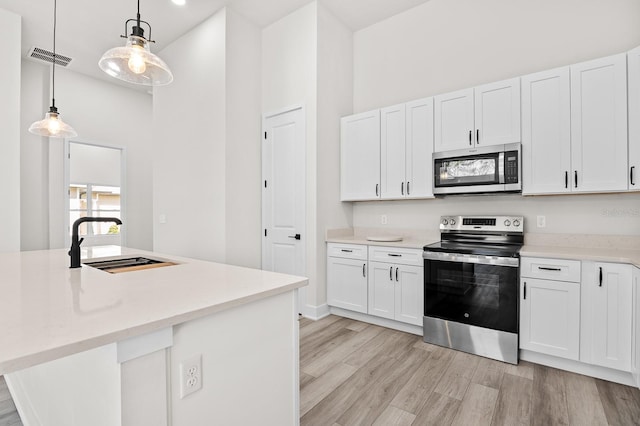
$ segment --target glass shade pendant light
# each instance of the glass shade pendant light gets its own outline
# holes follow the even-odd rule
[[[173,75],[164,61],[154,54],[150,52],[149,43],[155,43],[151,38],[151,27],[149,23],[140,19],[140,0],[138,0],[138,11],[136,19],[130,19],[125,22],[125,34],[120,37],[128,39],[125,47],[116,47],[109,50],[99,59],[99,66],[104,72],[113,77],[127,82],[141,85],[154,86],[167,85],[173,81]],[[144,37],[144,31],[140,24],[146,24],[149,30],[149,39]],[[132,33],[127,37],[128,25],[133,21]]]
[[[56,54],[56,37],[57,15],[57,0],[54,0],[54,14],[53,37],[52,81],[52,102],[50,107],[43,120],[34,122],[29,128],[29,132],[37,135],[58,138],[68,138],[77,136],[77,132],[69,125],[63,122],[55,105],[55,76]]]

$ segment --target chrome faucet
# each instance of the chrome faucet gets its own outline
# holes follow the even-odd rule
[[[118,225],[122,225],[122,221],[118,218],[112,217],[83,217],[76,220],[73,225],[72,240],[70,251],[68,253],[71,259],[70,268],[77,268],[81,267],[80,256],[81,252],[80,248],[80,244],[83,242],[84,238],[78,238],[78,231],[79,225],[85,222],[114,222]]]

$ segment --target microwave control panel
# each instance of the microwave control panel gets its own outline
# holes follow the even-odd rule
[[[505,184],[519,183],[518,157],[519,154],[518,151],[509,151],[505,152],[505,156],[504,160],[505,164],[505,169],[504,174]]]

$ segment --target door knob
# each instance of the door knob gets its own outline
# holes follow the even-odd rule
[[[300,234],[296,234],[292,236],[288,236],[288,238],[293,238],[297,240],[300,240],[301,239],[301,235]]]

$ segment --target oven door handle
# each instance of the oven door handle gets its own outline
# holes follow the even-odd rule
[[[519,267],[519,258],[503,257],[481,256],[462,254],[454,253],[432,252],[426,251],[422,253],[425,260],[442,261],[461,263],[483,264],[510,267]]]

